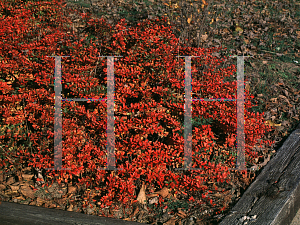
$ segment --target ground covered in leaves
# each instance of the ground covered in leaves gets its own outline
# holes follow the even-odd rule
[[[223,46],[228,49],[222,54],[231,55],[245,55],[245,75],[246,84],[245,88],[255,97],[252,103],[256,106],[251,109],[255,112],[265,112],[264,119],[276,129],[268,134],[262,139],[275,140],[275,145],[256,149],[259,153],[260,157],[252,167],[255,171],[248,174],[246,179],[233,171],[231,175],[231,182],[223,186],[214,183],[208,184],[212,192],[210,197],[218,202],[217,208],[226,206],[227,210],[216,215],[216,209],[206,205],[197,205],[187,201],[183,195],[175,195],[169,189],[153,190],[157,193],[149,195],[149,190],[141,183],[137,183],[136,194],[145,195],[148,201],[147,206],[136,204],[130,209],[124,209],[110,210],[97,208],[97,190],[87,191],[85,187],[72,184],[54,184],[49,187],[42,187],[43,183],[50,182],[43,172],[29,167],[18,170],[11,167],[11,171],[0,171],[0,196],[3,201],[11,201],[19,203],[86,213],[97,215],[112,213],[117,218],[151,224],[216,224],[225,216],[255,178],[299,123],[300,101],[300,3],[295,0],[279,1],[266,0],[262,1],[198,1],[124,1],[116,0],[68,1],[65,10],[66,16],[69,9],[76,9],[80,12],[91,12],[94,18],[106,18],[113,26],[122,18],[126,19],[129,26],[133,26],[145,19],[160,16],[167,16],[175,34],[180,39],[182,44],[189,46],[202,48]],[[79,14],[69,14],[74,24],[73,28],[81,38],[85,33],[84,29],[85,24],[81,22]],[[95,203],[91,201],[91,207],[83,208],[82,205],[87,195],[93,196]],[[153,203],[157,202],[159,197],[164,199],[165,203],[168,207],[156,209]],[[231,58],[227,63],[236,65],[236,58]]]

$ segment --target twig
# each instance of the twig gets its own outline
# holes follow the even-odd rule
[[[256,170],[259,168],[257,167],[262,167],[266,165],[270,160],[270,156],[269,154],[267,158],[264,158],[264,162],[261,163],[257,165],[252,166],[251,169],[252,170]]]

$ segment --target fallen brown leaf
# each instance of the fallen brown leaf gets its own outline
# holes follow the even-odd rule
[[[164,187],[164,188],[157,192],[152,193],[155,194],[157,194],[163,197],[164,198],[166,198],[169,194],[169,189],[166,187]]]
[[[18,191],[19,189],[19,185],[9,185],[12,191]]]
[[[68,194],[75,193],[76,193],[77,189],[77,187],[73,186],[69,186],[68,189]]]
[[[142,204],[146,204],[147,200],[147,197],[145,193],[145,184],[142,184],[142,188],[141,188],[137,198],[138,202]]]
[[[33,199],[35,198],[34,193],[34,192],[30,187],[26,186],[21,186],[20,190],[22,194],[26,197],[28,197],[32,199]]]
[[[6,186],[2,184],[0,184],[0,191],[4,190],[5,188],[6,190]]]
[[[43,204],[43,203],[47,202],[43,199],[38,197],[36,200],[36,205],[38,206],[42,206]]]
[[[187,216],[187,214],[182,211],[178,209],[178,211],[177,215],[182,218],[186,218]]]
[[[175,216],[173,217],[163,224],[166,225],[175,225],[177,220],[179,220],[175,218],[177,217]],[[179,222],[181,222],[180,220]]]
[[[68,207],[67,211],[73,211],[73,205],[72,204]]]

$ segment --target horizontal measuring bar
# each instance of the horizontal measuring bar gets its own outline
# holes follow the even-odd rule
[[[103,101],[107,100],[106,98],[102,99],[89,99],[73,98],[62,98],[62,101],[96,101],[100,100],[98,101]],[[191,99],[194,101],[237,101],[237,99]]]
[[[191,99],[194,101],[237,101],[237,99]]]
[[[108,100],[104,98],[105,99],[92,99],[86,98],[88,99],[74,98],[66,98],[68,99],[63,98],[62,101],[99,101],[97,100],[102,101]]]

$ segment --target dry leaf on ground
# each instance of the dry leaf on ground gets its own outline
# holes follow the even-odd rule
[[[146,204],[147,200],[147,197],[145,193],[145,184],[142,184],[142,188],[141,188],[137,198],[138,202],[142,204]]]

